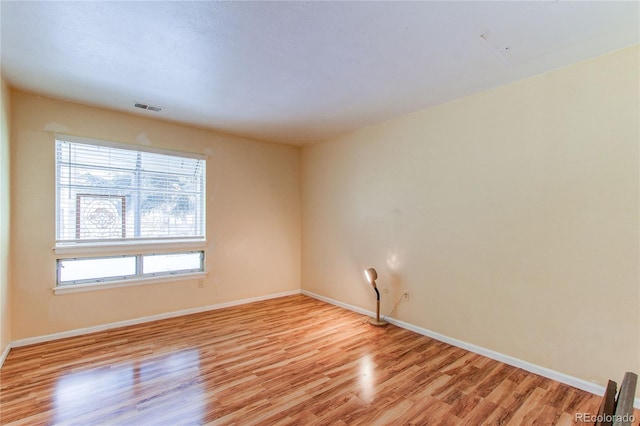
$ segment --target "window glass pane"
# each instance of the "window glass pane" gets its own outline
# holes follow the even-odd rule
[[[95,280],[97,281],[106,278],[115,278],[136,275],[136,256],[129,257],[96,258],[92,259],[79,259],[59,260],[59,279],[61,283],[76,281]]]
[[[56,140],[57,243],[123,240],[156,239],[205,239],[205,196],[206,166],[205,160],[194,158],[73,142]]]
[[[175,271],[196,270],[202,270],[201,252],[196,252],[192,253],[186,253],[162,255],[143,255],[143,274],[168,273]]]

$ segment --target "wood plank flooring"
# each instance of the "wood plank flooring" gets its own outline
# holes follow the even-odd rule
[[[379,328],[369,325],[361,315],[299,295],[117,329],[20,348],[12,349],[0,372],[0,423],[14,425],[64,424],[69,425],[106,424],[149,425],[203,424],[218,425],[471,425],[574,424],[575,413],[597,413],[599,397],[394,326]]]

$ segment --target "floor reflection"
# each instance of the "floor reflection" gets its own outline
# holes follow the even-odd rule
[[[374,398],[375,378],[374,374],[375,372],[375,366],[372,359],[371,355],[369,354],[363,356],[360,360],[359,369],[359,377],[360,397],[365,401],[370,402]]]
[[[191,349],[139,362],[119,364],[114,366],[93,368],[67,373],[57,381],[54,392],[55,423],[71,423],[75,424],[100,423],[152,424],[180,424],[203,423],[206,408],[204,387],[199,380],[200,370],[199,350]]]

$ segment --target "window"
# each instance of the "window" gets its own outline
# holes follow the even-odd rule
[[[204,271],[204,251],[186,252],[164,254],[149,254],[127,255],[87,258],[58,259],[58,285],[67,285],[116,281],[134,278],[142,278],[177,275],[181,274],[199,272]]]
[[[205,160],[198,156],[192,156],[141,151],[125,148],[56,140],[56,180],[57,212],[56,245],[124,241],[142,241],[146,240],[165,241],[174,239],[187,240],[205,240]]]
[[[87,256],[58,259],[58,285],[81,284],[136,279],[204,271],[204,251],[175,251],[176,247],[189,249],[205,241],[206,229],[205,193],[206,161],[203,155],[171,152],[82,139],[59,135],[56,139],[56,253],[79,253]],[[101,257],[87,255],[102,252],[108,253]],[[159,248],[168,253],[157,253]]]

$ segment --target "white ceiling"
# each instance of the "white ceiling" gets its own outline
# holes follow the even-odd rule
[[[53,97],[207,127],[254,138],[297,144],[319,140],[596,56],[640,42],[640,2],[530,2],[526,1],[418,2],[95,2],[1,1],[1,71],[10,85]],[[133,108],[134,101],[164,108],[159,113]]]

